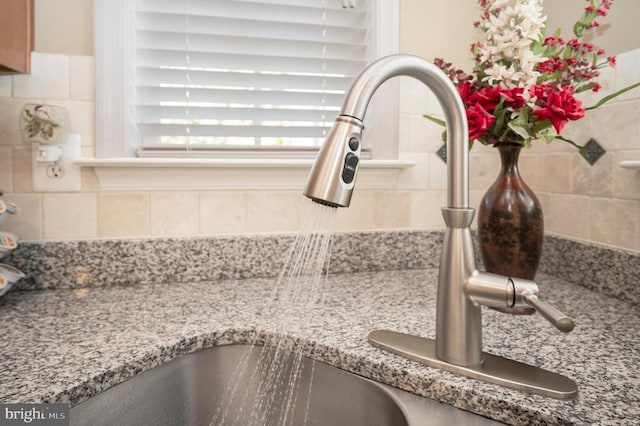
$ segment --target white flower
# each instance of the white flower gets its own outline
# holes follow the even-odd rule
[[[534,83],[540,74],[534,71],[535,64],[545,60],[542,56],[533,54],[531,47],[533,42],[540,40],[546,17],[542,15],[542,0],[516,0],[512,6],[510,0],[496,0],[489,5],[489,15],[482,27],[485,33],[485,41],[479,49],[480,61],[492,67],[485,70],[487,76],[485,80],[492,84],[497,83],[509,87],[521,87]]]

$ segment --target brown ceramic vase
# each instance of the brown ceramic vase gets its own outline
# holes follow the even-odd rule
[[[518,171],[518,160],[522,145],[508,143],[497,145],[502,161],[502,167],[499,175],[482,199],[478,213],[478,231],[480,251],[486,271],[503,275],[531,280],[535,278],[541,254],[544,233],[543,214],[539,200],[523,180]],[[535,312],[534,308],[503,308],[498,310],[502,312],[521,315]]]

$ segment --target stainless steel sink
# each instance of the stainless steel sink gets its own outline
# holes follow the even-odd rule
[[[255,368],[262,348],[243,345],[229,345],[216,347],[189,354],[141,374],[98,395],[72,408],[70,412],[70,424],[75,425],[209,425],[229,389],[228,384],[233,378],[240,359],[248,359],[249,368]],[[495,425],[500,424],[485,418],[372,381],[317,361],[303,358],[301,382],[299,388],[304,394],[294,408],[291,425],[302,425],[306,415],[306,424],[310,426],[361,426],[390,425],[394,426],[451,424],[478,425]],[[267,418],[266,425],[281,425],[282,421],[278,418]],[[312,385],[307,412],[307,396],[310,378]],[[233,411],[236,407],[230,404],[229,409]],[[240,421],[243,426],[248,423]]]

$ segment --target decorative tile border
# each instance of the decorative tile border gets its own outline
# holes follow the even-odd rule
[[[277,276],[294,240],[294,235],[255,235],[221,237],[124,240],[102,240],[22,243],[5,262],[25,271],[28,277],[17,283],[16,290],[26,290],[145,284],[153,283],[198,282],[225,279],[245,279]],[[572,240],[557,236],[546,235],[540,271],[622,300],[640,304],[640,254]],[[333,273],[432,268],[439,266],[443,231],[392,231],[375,232],[341,233],[335,234],[329,269]]]

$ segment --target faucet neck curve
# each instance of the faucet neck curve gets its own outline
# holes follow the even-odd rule
[[[340,115],[348,116],[363,121],[368,104],[379,86],[391,78],[398,76],[406,76],[415,78],[425,84],[435,95],[444,112],[447,129],[447,150],[448,208],[469,208],[468,169],[468,128],[465,109],[461,99],[454,85],[440,69],[429,61],[413,55],[398,54],[382,58],[369,65],[358,77],[347,94]]]

